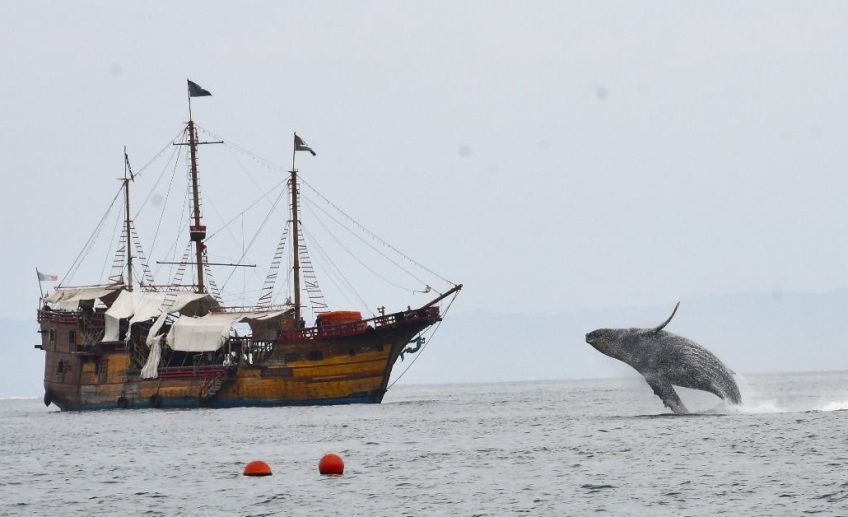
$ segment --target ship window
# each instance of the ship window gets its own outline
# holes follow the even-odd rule
[[[107,369],[107,362],[105,361],[99,361],[95,363],[95,374],[102,374],[106,373]]]
[[[323,359],[323,353],[320,351],[312,351],[308,353],[307,358],[308,360],[312,360],[314,361]]]
[[[68,343],[73,346],[76,342],[75,334],[75,330],[69,330],[68,333]]]
[[[297,354],[295,353],[288,353],[284,354],[284,361],[287,362],[292,362],[297,360]]]
[[[57,366],[57,373],[63,373],[67,371],[69,371],[69,364],[64,361],[59,361],[58,365]]]
[[[55,329],[49,329],[48,334],[48,339],[50,343],[55,343],[56,339],[56,334]]]

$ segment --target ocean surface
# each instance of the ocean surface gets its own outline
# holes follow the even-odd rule
[[[35,399],[0,400],[0,515],[490,515],[848,515],[848,372],[743,376],[739,378],[745,406],[730,409],[710,394],[677,389],[694,415],[670,416],[641,378],[464,385],[395,386],[381,405],[281,408],[106,411],[63,414]],[[325,478],[316,471],[321,455],[332,450],[344,456],[345,475]],[[242,477],[243,465],[256,458],[270,463],[275,475],[263,478]]]

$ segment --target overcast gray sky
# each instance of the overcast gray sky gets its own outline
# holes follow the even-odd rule
[[[215,94],[195,102],[195,119],[204,126],[285,166],[290,160],[291,132],[297,129],[320,154],[300,166],[310,182],[377,233],[449,279],[466,284],[457,309],[540,312],[669,302],[681,298],[735,292],[824,291],[848,285],[848,218],[846,214],[848,143],[848,4],[840,2],[179,2],[31,2],[0,3],[0,139],[4,192],[0,210],[3,253],[1,317],[33,319],[38,292],[33,269],[64,274],[115,191],[125,145],[140,166],[175,135],[186,118],[185,81],[187,76]],[[204,147],[201,163],[207,195],[249,187],[211,165],[217,152]],[[280,181],[273,171],[266,171],[262,186]]]

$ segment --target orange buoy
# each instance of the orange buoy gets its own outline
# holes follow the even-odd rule
[[[243,474],[245,476],[269,476],[273,474],[269,465],[263,461],[259,460],[255,460],[250,462],[245,466]]]
[[[344,470],[344,463],[341,457],[338,454],[330,453],[323,456],[320,461],[318,466],[320,474],[325,475],[342,475]]]

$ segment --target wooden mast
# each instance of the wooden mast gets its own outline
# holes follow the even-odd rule
[[[190,240],[196,244],[195,264],[197,272],[197,285],[196,289],[198,293],[205,293],[204,276],[204,262],[203,258],[206,247],[203,241],[206,236],[206,226],[201,224],[200,201],[198,182],[197,157],[197,146],[203,144],[223,143],[223,141],[198,141],[196,126],[193,120],[191,110],[191,96],[211,96],[211,93],[188,80],[188,99],[189,119],[187,126],[189,140],[188,144],[181,142],[172,145],[189,145],[190,153],[190,174],[192,187],[193,207],[193,220],[190,226]]]
[[[291,195],[293,241],[293,252],[294,304],[294,313],[296,325],[300,326],[301,318],[301,298],[299,269],[300,271],[299,250],[298,209],[297,206],[297,170],[295,167],[295,158],[297,147],[293,142],[293,150],[292,165],[290,181]]]
[[[126,146],[124,146],[124,177],[123,181],[125,194],[125,221],[126,239],[127,261],[127,291],[133,291],[132,261],[132,239],[131,230],[130,209],[129,184],[132,174],[128,175],[129,164]]]
[[[190,238],[195,243],[196,253],[197,288],[197,292],[201,293],[205,292],[204,280],[203,253],[205,246],[202,241],[204,240],[206,228],[201,223],[197,167],[197,139],[195,126],[190,113],[190,117],[187,127],[189,134],[190,164],[190,172],[192,185],[193,205],[193,224],[190,228]],[[189,111],[190,109],[190,96],[189,98]]]

